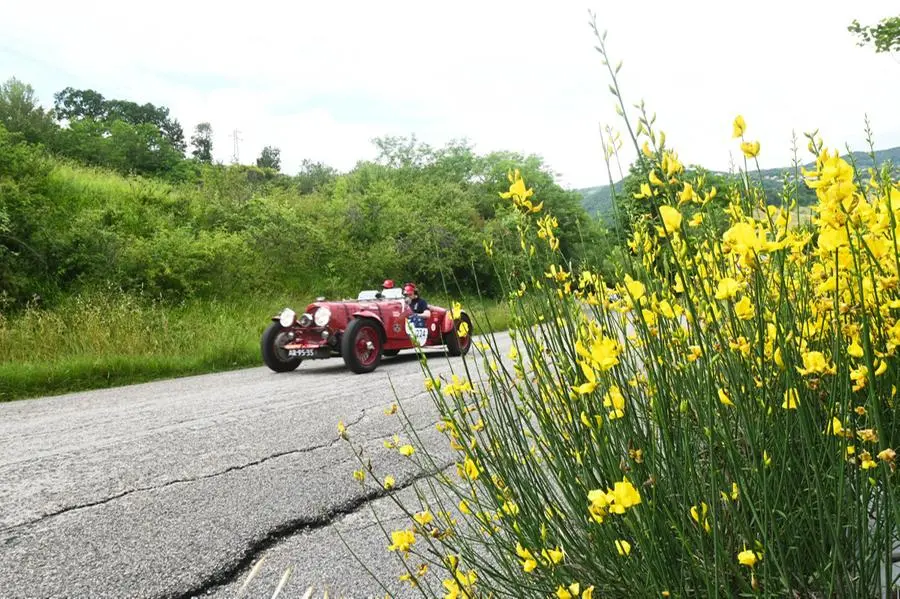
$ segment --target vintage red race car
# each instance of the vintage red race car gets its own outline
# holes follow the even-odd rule
[[[274,316],[261,337],[261,351],[264,363],[273,371],[284,372],[295,370],[303,360],[342,357],[346,365],[355,373],[367,373],[376,369],[384,356],[394,356],[402,350],[415,348],[417,343],[423,347],[445,347],[449,356],[465,355],[470,350],[472,325],[469,315],[462,310],[455,320],[450,309],[429,305],[430,314],[425,318],[412,312],[403,297],[400,288],[362,291],[356,300],[328,301],[316,301],[308,305],[302,315],[289,308]]]

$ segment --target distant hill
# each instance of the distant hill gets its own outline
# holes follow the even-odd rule
[[[605,216],[613,213],[613,209],[611,197],[611,185],[603,185],[574,190],[582,195],[582,205],[588,213],[594,216]]]
[[[614,214],[611,197],[611,189],[609,184],[573,190],[582,194],[582,206],[593,216],[609,217]],[[771,197],[775,198],[782,188],[783,179],[786,174],[792,176],[793,167],[776,168],[760,170],[764,188]],[[900,168],[900,146],[893,148],[875,151],[875,162],[881,164],[890,160],[896,168]],[[858,169],[866,169],[873,165],[871,156],[863,152],[854,152],[850,155],[843,155],[845,159],[854,161]],[[808,205],[815,201],[815,195],[813,191],[802,185],[800,192],[800,205]],[[808,170],[814,167],[814,163],[810,162],[802,166]],[[620,181],[616,183],[617,190],[621,188]]]

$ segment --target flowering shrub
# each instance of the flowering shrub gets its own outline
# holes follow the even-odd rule
[[[862,173],[810,135],[815,167],[801,176],[818,198],[811,223],[796,223],[795,190],[787,189],[780,205],[767,205],[761,185],[747,172],[762,149],[742,116],[734,119],[733,133],[746,161],[728,201],[724,230],[707,218],[717,192],[689,173],[643,111],[632,139],[650,173],[638,196],[647,205],[647,216],[634,224],[629,256],[616,280],[605,280],[589,267],[573,267],[560,252],[556,221],[517,173],[511,173],[509,191],[501,195],[519,208],[521,244],[532,271],[510,282],[511,348],[501,350],[496,339],[477,342],[478,352],[450,382],[433,378],[426,362],[427,387],[443,418],[439,424],[459,456],[456,478],[438,477],[405,530],[393,532],[391,547],[411,564],[406,579],[427,594],[448,597],[686,597],[691,596],[874,597],[893,585],[892,552],[898,542],[899,499],[894,489],[900,311],[898,240],[900,236],[900,188],[887,169]],[[413,560],[440,566],[431,570],[413,567]]]

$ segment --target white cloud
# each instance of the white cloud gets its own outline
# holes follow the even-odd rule
[[[728,2],[586,4],[465,1],[445,4],[406,1],[306,3],[258,2],[229,9],[222,3],[162,1],[126,12],[121,2],[97,1],[90,7],[54,1],[43,3],[17,3],[5,9],[0,31],[0,78],[13,74],[35,85],[45,102],[63,86],[92,87],[109,96],[165,104],[182,123],[188,136],[196,123],[207,119],[215,128],[215,157],[227,162],[232,154],[231,130],[241,129],[241,162],[250,162],[267,143],[281,147],[284,170],[292,173],[303,158],[322,160],[344,170],[373,155],[372,136],[413,133],[429,143],[440,144],[453,137],[467,137],[482,151],[505,149],[538,153],[574,187],[606,182],[597,128],[600,121],[619,126],[587,21],[587,8],[595,9],[612,53],[626,62],[620,77],[629,102],[644,98],[684,161],[725,169],[736,144],[730,138],[730,122],[739,111],[749,121],[749,135],[762,141],[762,166],[778,166],[790,161],[790,134],[818,128],[829,145],[862,147],[862,116],[870,114],[880,148],[900,144],[896,99],[900,94],[900,65],[891,57],[858,47],[845,27],[854,18],[870,23],[897,10],[891,1],[881,0],[857,5],[761,0],[743,8]]]

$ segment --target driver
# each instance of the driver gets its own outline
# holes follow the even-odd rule
[[[416,286],[412,283],[408,283],[404,286],[403,293],[406,298],[407,304],[414,313],[419,314],[426,318],[430,317],[430,312],[427,301],[419,296]]]
[[[384,291],[389,289],[393,289],[395,286],[394,281],[390,279],[385,279],[382,285],[382,289],[377,292],[376,295],[377,298],[384,298]]]

